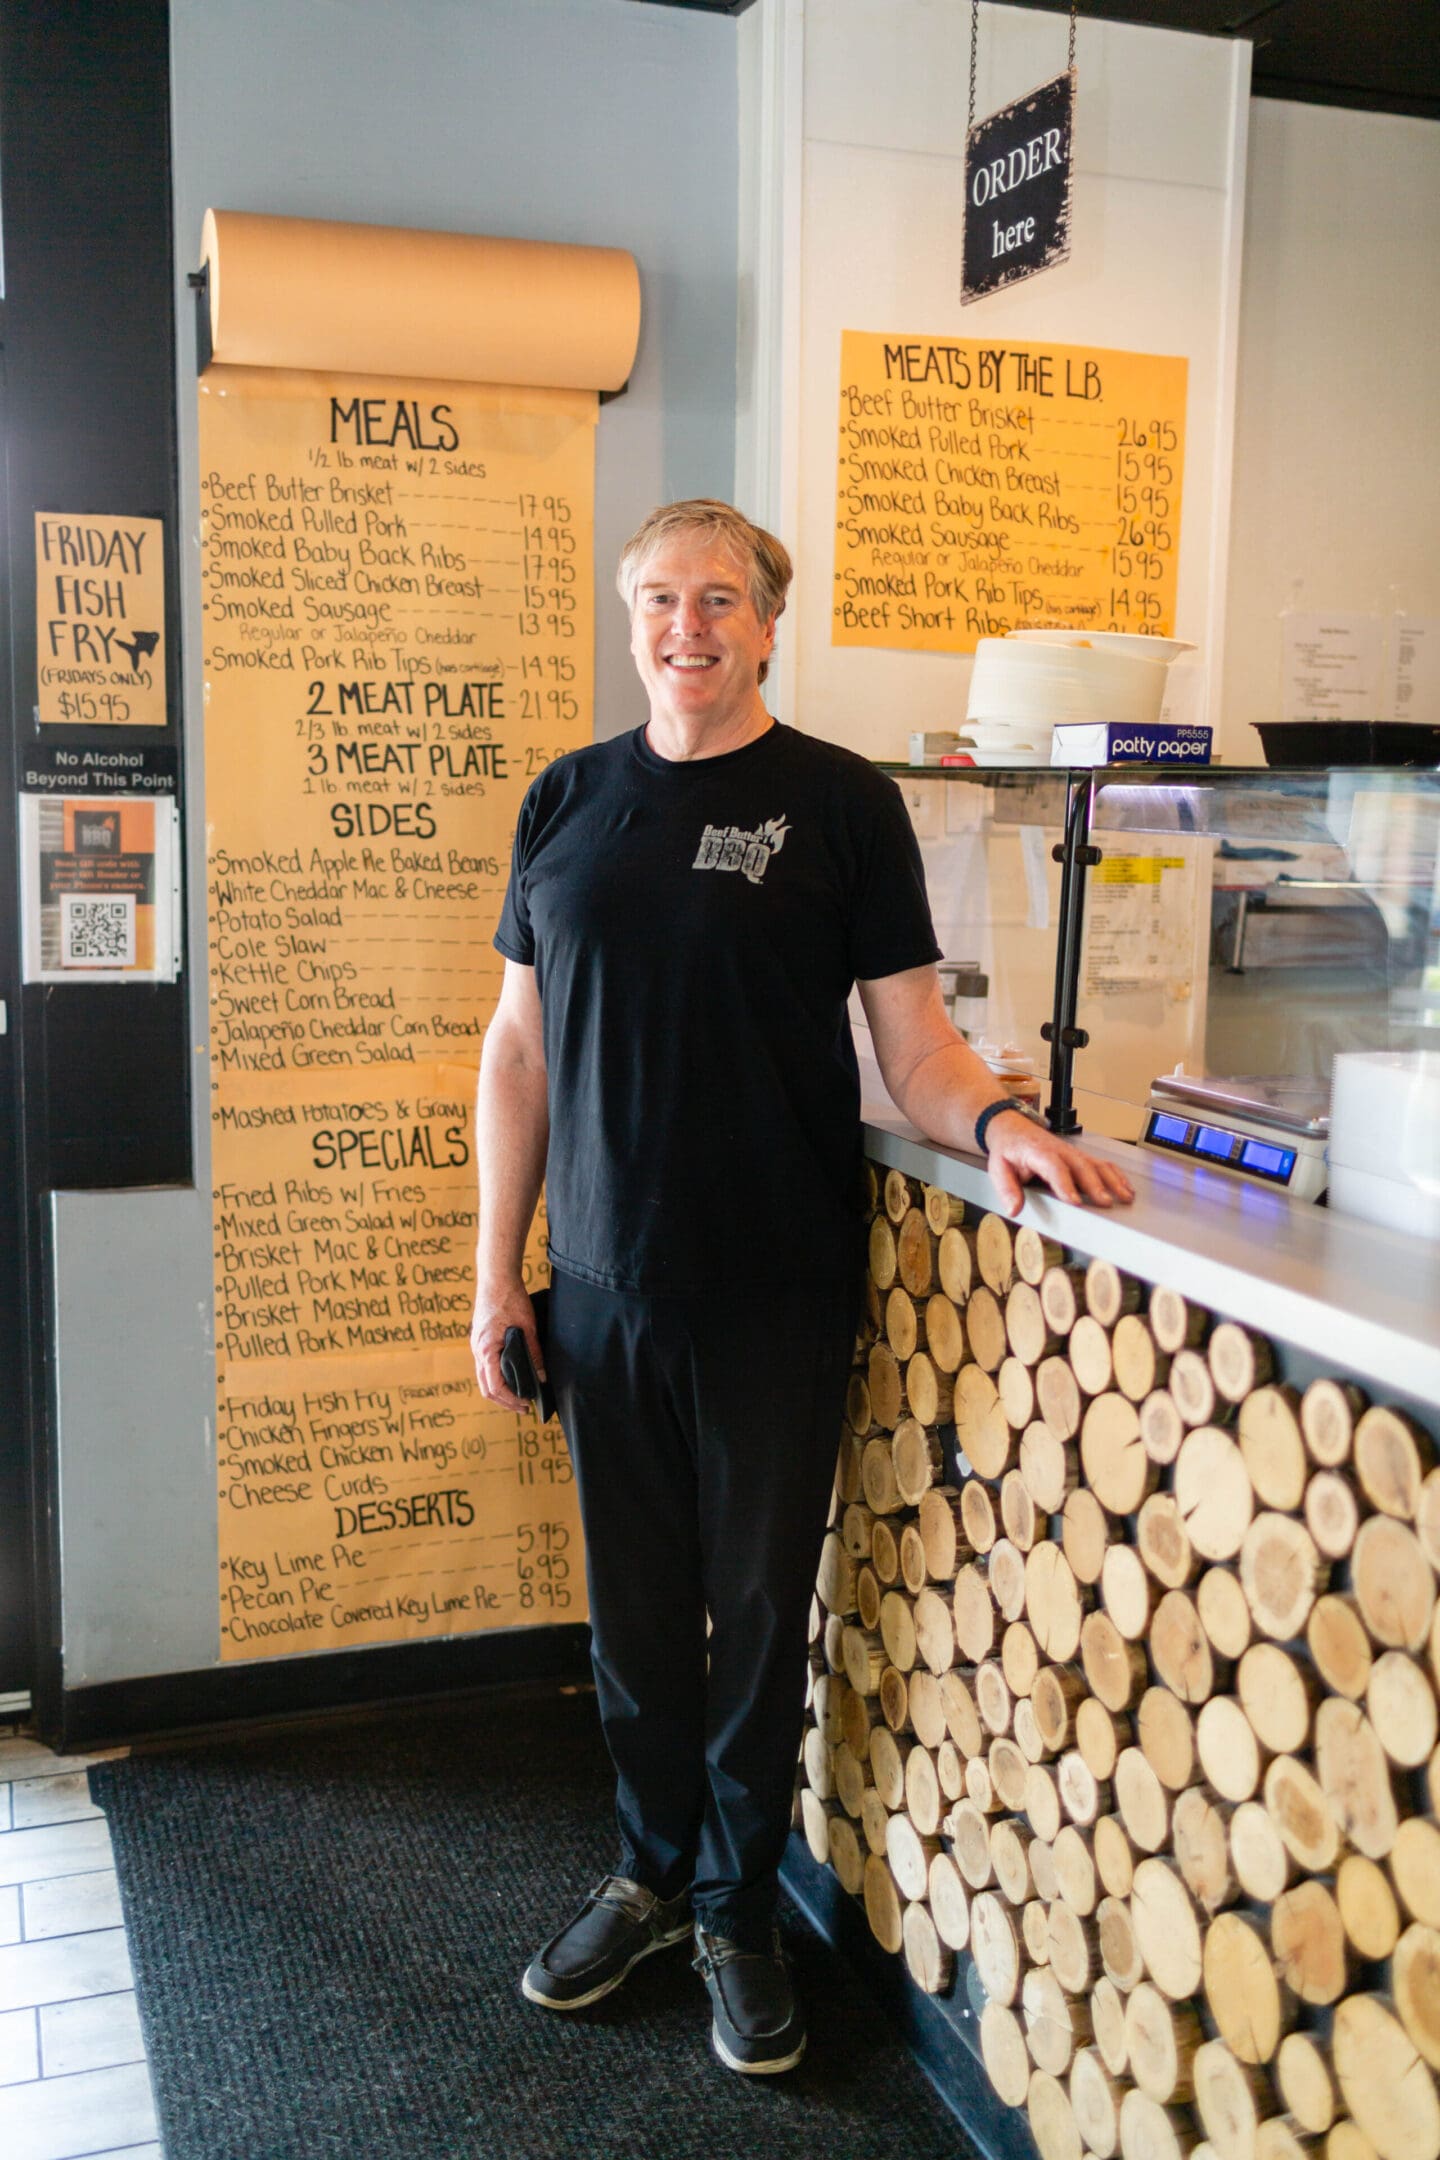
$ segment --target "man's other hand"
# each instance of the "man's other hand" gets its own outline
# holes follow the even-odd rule
[[[1022,1185],[1038,1181],[1065,1202],[1111,1207],[1115,1202],[1128,1203],[1135,1197],[1131,1184],[1116,1166],[1065,1141],[1028,1117],[1009,1114],[994,1116],[987,1129],[987,1168],[1006,1214],[1017,1215],[1023,1203]]]
[[[507,1329],[518,1326],[523,1330],[537,1378],[546,1377],[530,1296],[520,1282],[498,1286],[480,1285],[477,1291],[470,1333],[470,1342],[480,1392],[489,1401],[515,1412],[527,1412],[532,1406],[511,1392],[501,1377],[500,1357]]]

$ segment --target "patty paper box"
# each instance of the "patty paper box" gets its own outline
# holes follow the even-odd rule
[[[1209,764],[1213,731],[1209,726],[1167,724],[1143,725],[1113,723],[1062,723],[1052,729],[1051,767],[1086,767],[1129,763],[1166,764]]]

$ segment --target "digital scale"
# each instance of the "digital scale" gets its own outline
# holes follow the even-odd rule
[[[1326,1155],[1330,1125],[1329,1085],[1324,1081],[1255,1076],[1203,1078],[1180,1071],[1155,1079],[1141,1144],[1265,1185],[1283,1188],[1301,1200],[1316,1201],[1329,1180]]]

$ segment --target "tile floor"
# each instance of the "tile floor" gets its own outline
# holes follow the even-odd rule
[[[60,1758],[13,1728],[0,1727],[0,2152],[6,2160],[160,2160],[161,2151],[107,1827],[90,1798],[86,1767],[99,1756]]]

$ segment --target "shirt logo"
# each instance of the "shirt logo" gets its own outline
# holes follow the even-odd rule
[[[759,885],[772,858],[781,851],[789,828],[783,813],[750,831],[732,826],[705,826],[693,868],[699,870],[740,871],[752,885]]]

